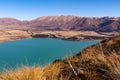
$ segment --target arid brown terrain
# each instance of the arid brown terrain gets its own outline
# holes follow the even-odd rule
[[[117,18],[113,17],[109,17],[93,18],[88,17],[70,16],[44,16],[33,20],[27,21],[21,21],[16,19],[10,18],[0,18],[0,42],[16,40],[21,39],[28,38],[32,38],[32,37],[36,38],[41,37],[49,37],[61,39],[70,40],[75,40],[92,39],[101,39],[111,37],[120,32],[120,19],[118,16]]]

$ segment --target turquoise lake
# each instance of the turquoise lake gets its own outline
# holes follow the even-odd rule
[[[16,66],[25,65],[35,65],[33,64],[44,65],[50,63],[56,59],[60,59],[65,58],[65,56],[75,55],[77,53],[82,49],[90,45],[96,44],[98,42],[96,41],[69,41],[57,39],[49,38],[33,38],[29,39],[25,39],[23,40],[12,41],[8,42],[0,43],[0,68],[11,68]]]

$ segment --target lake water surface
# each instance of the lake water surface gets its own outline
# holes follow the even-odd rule
[[[64,57],[69,55],[73,55],[77,53],[82,49],[90,45],[96,44],[98,42],[96,41],[68,41],[56,39],[50,38],[31,38],[33,39],[28,39],[13,41],[8,42],[0,43],[0,66],[1,68],[10,67],[8,68],[15,67],[17,64],[18,66],[22,64],[29,65],[39,64],[42,65],[49,63],[55,60],[55,59],[59,59],[64,58]]]

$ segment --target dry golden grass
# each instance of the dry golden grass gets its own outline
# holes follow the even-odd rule
[[[67,58],[67,60],[66,60],[55,62],[52,64],[48,65],[44,67],[34,66],[32,67],[26,66],[12,70],[7,71],[7,70],[1,73],[0,76],[0,80],[105,80],[103,79],[112,80],[119,80],[120,78],[120,60],[119,56],[114,53],[107,57],[99,54],[100,55],[94,55],[82,54],[79,59],[77,59],[74,61],[75,58]]]
[[[16,69],[16,70],[7,71],[2,73],[0,77],[1,77],[2,80],[40,80],[40,75],[38,75],[43,73],[43,72],[42,68],[38,67],[28,67],[24,66],[24,67]]]

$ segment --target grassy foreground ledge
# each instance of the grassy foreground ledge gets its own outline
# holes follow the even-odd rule
[[[51,64],[44,66],[45,67],[35,66],[31,67],[27,66],[22,67],[14,69],[15,70],[7,70],[0,73],[0,80],[120,80],[120,44],[120,35],[117,36],[106,40],[104,40],[100,42],[96,45],[91,46],[84,49],[81,52],[74,56],[65,58],[66,59],[60,60],[56,60]]]

